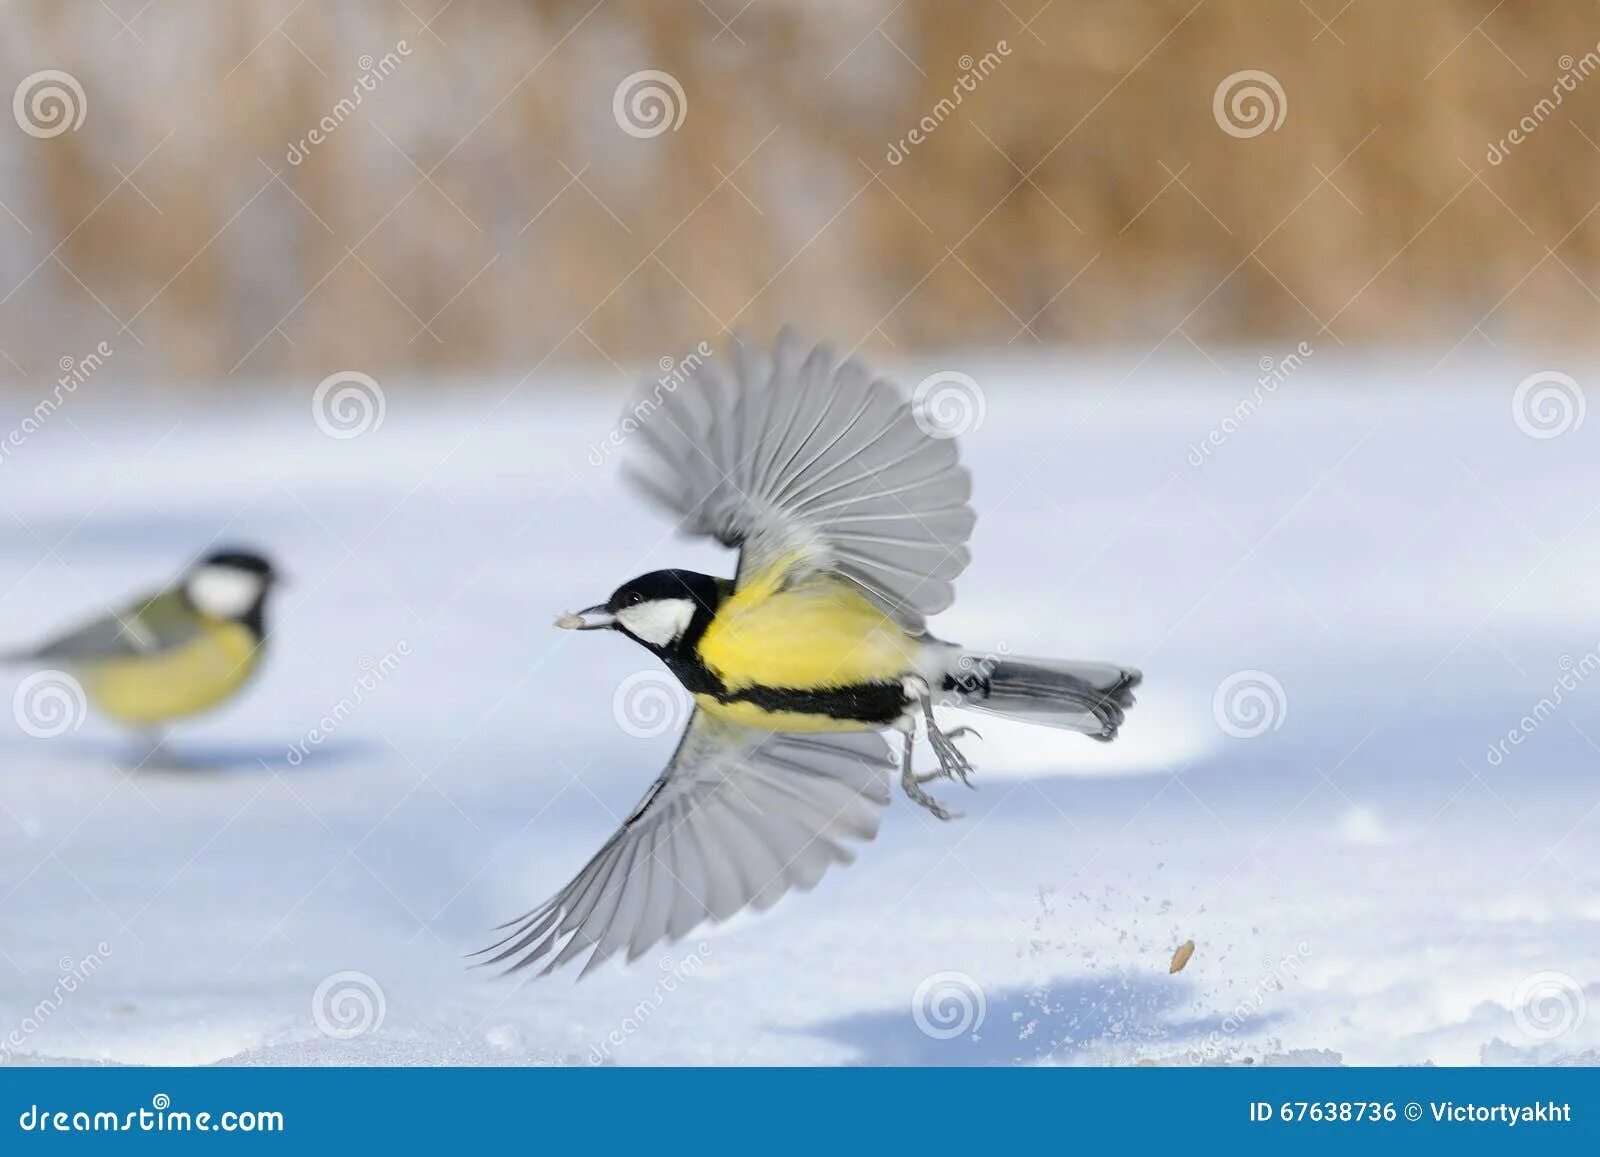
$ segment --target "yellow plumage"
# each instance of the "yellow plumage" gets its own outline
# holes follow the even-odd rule
[[[749,579],[719,606],[698,645],[699,656],[731,692],[752,687],[818,690],[900,680],[915,667],[919,644],[846,581],[822,572],[794,582],[787,581],[790,570],[786,560]],[[707,695],[695,696],[701,709],[730,722],[771,731],[798,732],[857,730],[867,725],[817,714],[769,711],[750,702],[725,703]]]
[[[259,641],[250,629],[234,621],[203,616],[196,635],[182,644],[151,655],[134,655],[99,660],[76,667],[74,671],[94,705],[111,719],[133,727],[149,727],[205,710],[227,699],[253,675],[259,663]]]

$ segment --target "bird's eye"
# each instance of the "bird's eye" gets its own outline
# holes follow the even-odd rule
[[[632,592],[626,597],[626,606],[636,606],[641,604],[645,601],[642,593],[636,592]]]

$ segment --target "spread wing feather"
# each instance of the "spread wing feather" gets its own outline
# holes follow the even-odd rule
[[[720,921],[746,907],[763,911],[788,891],[814,888],[828,868],[854,859],[842,840],[871,841],[889,797],[887,771],[893,766],[885,739],[875,731],[814,735],[778,735],[719,722],[697,711],[669,765],[630,818],[564,888],[544,904],[502,927],[504,938],[483,952],[485,965],[507,962],[513,972],[547,959],[544,974],[588,952],[583,974],[622,950],[630,962],[659,942],[674,942],[705,921]]]
[[[741,549],[738,582],[781,563],[797,574],[829,570],[856,583],[871,600],[913,634],[924,631],[925,617],[947,608],[954,599],[953,582],[970,560],[966,544],[974,523],[969,475],[959,464],[954,440],[927,435],[898,389],[850,359],[839,364],[826,344],[807,349],[787,330],[779,335],[770,363],[747,344],[736,347],[731,368],[715,361],[704,363],[677,389],[643,396],[631,409],[644,451],[627,476],[649,497],[679,517],[684,532],[707,535]]]
[[[181,645],[191,639],[199,629],[198,617],[184,605],[180,592],[168,591],[136,601],[125,609],[88,622],[24,654],[11,657],[32,662],[86,663],[155,653]]]

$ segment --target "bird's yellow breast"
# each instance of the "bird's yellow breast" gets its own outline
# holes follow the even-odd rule
[[[814,690],[881,682],[897,682],[914,670],[919,644],[846,581],[819,574],[786,586],[781,567],[774,567],[768,577],[758,576],[723,601],[697,646],[701,659],[730,691],[756,687]],[[767,712],[749,703],[717,704],[700,695],[701,707],[745,725],[785,731],[828,730],[861,726],[804,714]]]
[[[206,619],[198,633],[184,644],[150,655],[136,655],[99,661],[81,667],[75,672],[94,705],[111,719],[130,726],[150,726],[203,711],[230,697],[254,674],[259,662],[258,638],[246,627],[226,620]]]

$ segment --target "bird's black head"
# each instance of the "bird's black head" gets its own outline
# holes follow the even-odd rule
[[[256,551],[228,548],[210,552],[193,565],[184,577],[182,588],[190,603],[203,614],[259,625],[263,605],[268,593],[281,577],[267,558]]]
[[[226,548],[213,551],[200,560],[196,567],[224,567],[256,575],[267,582],[275,581],[279,576],[269,559],[262,554],[254,551],[234,548]]]
[[[670,651],[694,642],[712,616],[722,595],[718,581],[715,577],[687,570],[675,569],[650,572],[621,585],[606,602],[559,620],[558,624],[586,630],[614,628],[655,651]]]

